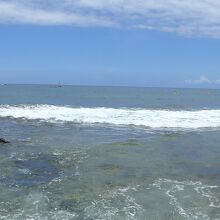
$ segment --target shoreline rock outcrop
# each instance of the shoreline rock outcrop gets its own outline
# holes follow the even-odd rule
[[[2,138],[0,138],[0,144],[3,144],[10,143],[10,142]]]

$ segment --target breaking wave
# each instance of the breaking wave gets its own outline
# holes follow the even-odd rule
[[[154,129],[170,129],[174,128],[181,129],[189,129],[212,128],[220,128],[220,110],[216,110],[178,111],[165,110],[141,109],[136,109],[120,108],[122,109],[100,107],[96,108],[76,108],[65,106],[43,105],[21,105],[17,106],[5,105],[0,105],[0,118],[26,119],[29,120],[39,120],[47,122],[67,122],[87,124],[104,124],[128,126],[129,125],[138,126],[142,126]]]

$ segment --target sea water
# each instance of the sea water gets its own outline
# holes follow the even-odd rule
[[[215,220],[220,219],[220,90],[140,88],[118,87],[43,86],[33,85],[9,85],[0,87],[0,136],[10,141],[10,144],[0,145],[0,219],[20,220],[27,219],[58,219],[83,219],[87,220],[104,219],[122,220],[126,219],[155,220]]]

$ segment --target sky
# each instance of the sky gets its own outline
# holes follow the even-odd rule
[[[220,88],[220,0],[214,0],[93,0],[0,0],[0,83],[33,84],[55,84],[61,80],[62,84],[83,85],[135,86],[164,87],[189,87]]]

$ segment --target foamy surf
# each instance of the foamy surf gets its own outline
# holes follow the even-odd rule
[[[187,220],[211,220],[211,219],[215,220],[219,220],[220,215],[219,214],[220,202],[219,198],[220,186],[216,186],[206,185],[201,182],[185,181],[180,181],[165,179],[159,179],[153,183],[152,186],[158,189],[166,195],[169,199],[169,204],[173,206],[178,213]]]
[[[220,110],[209,110],[187,111],[176,111],[162,110],[140,109],[127,109],[123,108],[119,109],[113,108],[82,108],[76,108],[65,106],[41,105],[22,105],[16,106],[4,105],[0,105],[0,117],[3,118],[23,119],[32,120],[39,120],[47,122],[67,122],[87,124],[104,124],[128,126],[130,125],[137,126],[142,126],[154,129],[161,129],[165,128],[170,129],[174,128],[181,129],[185,129],[220,128]]]

